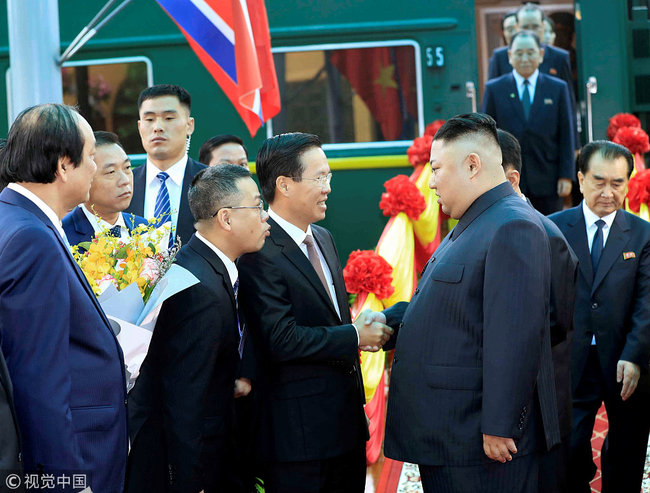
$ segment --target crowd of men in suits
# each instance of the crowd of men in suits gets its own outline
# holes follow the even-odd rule
[[[134,171],[114,134],[94,131],[74,109],[54,103],[25,109],[12,124],[0,162],[0,244],[0,414],[3,418],[0,467],[44,479],[77,474],[95,492],[250,492],[260,476],[268,493],[364,492],[368,433],[358,352],[395,349],[386,422],[386,456],[419,464],[425,492],[587,491],[595,470],[589,442],[597,410],[604,401],[611,425],[602,456],[603,491],[639,492],[650,422],[650,303],[650,224],[620,209],[633,163],[629,150],[611,142],[597,141],[580,150],[578,181],[584,199],[580,206],[545,217],[536,211],[524,145],[485,114],[460,115],[445,122],[432,141],[430,187],[436,190],[443,211],[459,221],[427,263],[411,301],[351,320],[339,257],[331,232],[315,224],[325,218],[332,174],[318,136],[302,133],[280,134],[264,141],[255,159],[259,188],[244,165],[249,158],[237,137],[223,136],[205,142],[201,154],[210,167],[188,158],[187,141],[194,129],[189,93],[179,86],[157,85],[140,94],[138,126],[148,162]],[[70,244],[87,240],[105,228],[124,239],[137,223],[163,215],[183,244],[176,261],[200,281],[163,303],[137,383],[127,396],[122,352],[108,321],[70,252]],[[540,76],[531,96],[531,112],[540,96],[555,101],[568,89]],[[512,37],[515,50],[540,50],[534,36],[522,32]]]

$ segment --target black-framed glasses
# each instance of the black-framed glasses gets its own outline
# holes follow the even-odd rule
[[[217,215],[220,210],[225,209],[235,209],[233,210],[242,209],[257,209],[260,217],[261,219],[263,216],[265,211],[264,207],[265,205],[263,201],[259,201],[261,202],[258,205],[254,206],[225,206],[218,209],[211,217],[213,218]]]
[[[317,182],[318,186],[322,189],[326,189],[329,185],[331,181],[332,177],[332,173],[331,172],[326,175],[322,175],[316,178],[308,178],[302,177],[301,180],[306,180],[313,181]]]

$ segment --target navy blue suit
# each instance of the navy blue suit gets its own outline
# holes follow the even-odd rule
[[[46,473],[87,474],[87,482],[94,491],[115,493],[122,492],[125,471],[127,447],[126,395],[124,365],[121,349],[111,327],[80,269],[76,265],[67,246],[47,216],[31,201],[9,188],[0,193],[0,324],[2,348],[13,383],[16,413],[23,441],[24,472],[35,472],[41,468]]]
[[[77,245],[80,243],[90,241],[94,238],[96,232],[81,208],[79,206],[66,215],[62,221],[63,228],[70,245]],[[149,224],[145,218],[122,212],[122,215],[128,230],[131,231],[136,227],[142,224]]]
[[[574,333],[571,362],[574,422],[572,436],[572,456],[570,471],[573,487],[571,491],[589,491],[588,483],[595,473],[590,442],[595,415],[603,400],[606,406],[610,427],[601,458],[603,474],[603,491],[638,492],[640,488],[650,424],[650,386],[647,375],[650,353],[650,223],[622,210],[617,212],[599,262],[597,272],[593,272],[582,205],[550,216],[563,233],[579,259],[578,285],[574,315]],[[620,398],[621,384],[616,382],[616,369],[618,360],[629,361],[641,366],[642,376],[634,393],[625,403]],[[596,346],[591,346],[592,334],[596,336]]]
[[[188,191],[193,178],[196,174],[207,166],[188,157],[188,159],[183,180],[181,193],[180,204],[178,208],[178,219],[176,227],[176,235],[181,237],[182,244],[187,243],[192,235],[195,231],[194,224],[194,219],[191,213],[188,200]],[[133,169],[133,176],[134,182],[133,193],[133,197],[130,205],[126,212],[144,217],[144,205],[146,186],[146,164]]]
[[[571,117],[569,98],[566,84],[558,79],[539,73],[533,101],[530,110],[529,119],[525,118],[522,104],[519,98],[515,79],[511,72],[486,83],[483,100],[482,111],[493,117],[500,128],[513,134],[520,143],[522,156],[521,190],[542,213],[547,214],[559,210],[540,210],[535,200],[547,197],[555,198],[560,208],[561,202],[557,194],[557,183],[559,178],[574,179],[574,155],[573,122]]]
[[[557,443],[559,436],[548,327],[550,280],[550,253],[548,239],[534,211],[514,193],[509,183],[502,183],[479,197],[470,207],[438,248],[428,263],[403,319],[397,339],[389,392],[385,446],[386,457],[428,466],[458,466],[453,488],[439,491],[471,491],[457,485],[472,479],[462,470],[467,466],[492,467],[493,462],[484,454],[482,434],[514,438],[518,451],[511,465]],[[484,485],[506,491],[512,491],[513,484]]]

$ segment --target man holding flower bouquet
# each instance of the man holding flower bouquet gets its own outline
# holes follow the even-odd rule
[[[176,294],[163,303],[155,328],[147,356],[142,365],[139,378],[130,394],[130,423],[131,443],[126,492],[197,492],[236,491],[232,472],[237,466],[232,464],[231,434],[235,380],[243,349],[243,323],[238,314],[238,271],[235,261],[241,254],[261,250],[269,230],[268,219],[257,187],[246,168],[234,165],[220,165],[202,170],[194,178],[188,192],[190,210],[195,219],[196,232],[176,257],[178,265],[190,271],[201,282]]]

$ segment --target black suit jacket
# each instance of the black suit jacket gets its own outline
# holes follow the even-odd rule
[[[571,432],[572,422],[571,380],[570,376],[571,342],[573,331],[573,316],[576,291],[578,259],[559,228],[547,217],[536,211],[548,236],[551,252],[551,286],[550,309],[550,328],[551,348],[555,380],[555,384],[558,406],[558,417],[561,436],[565,437]]]
[[[573,123],[570,112],[570,106],[566,83],[557,79],[540,73],[538,77],[534,98],[528,120],[524,115],[522,103],[519,99],[514,75],[510,73],[490,81],[486,84],[483,99],[482,111],[493,117],[499,127],[513,134],[521,145],[523,167],[521,175],[521,190],[526,196],[539,197],[557,195],[557,182],[559,178],[574,179],[574,156]]]
[[[203,164],[188,157],[187,163],[182,186],[180,204],[178,212],[178,220],[176,228],[176,235],[180,237],[183,244],[187,243],[194,232],[194,219],[189,208],[188,197],[188,190],[193,178],[198,172],[207,167]],[[134,184],[133,198],[127,212],[144,217],[144,205],[146,185],[146,164],[138,167],[133,170]]]
[[[231,423],[235,374],[240,361],[238,350],[239,336],[234,295],[228,272],[222,261],[207,245],[194,236],[178,253],[177,263],[194,274],[201,281],[164,302],[156,324],[152,340],[137,381],[129,396],[130,431],[132,448],[129,457],[127,491],[172,491],[176,492],[201,491],[222,491],[229,451],[226,444]]]
[[[597,272],[593,272],[588,244],[585,221],[581,205],[549,216],[558,226],[575,252],[579,260],[579,274],[574,316],[575,331],[572,349],[572,384],[574,392],[585,367],[593,334],[595,334],[599,361],[608,390],[615,394],[619,392],[616,382],[616,367],[619,360],[630,361],[640,366],[643,371],[647,371],[650,353],[650,223],[622,210],[617,212],[600,259]]]
[[[427,465],[473,465],[489,461],[483,450],[482,434],[515,438],[519,457],[543,447],[544,437],[539,432],[542,425],[548,448],[559,441],[559,435],[548,331],[550,281],[550,259],[548,239],[535,212],[515,194],[509,183],[503,183],[479,197],[464,214],[454,229],[442,242],[428,263],[407,310],[397,340],[389,392],[385,445],[386,457]]]
[[[71,245],[77,245],[83,242],[91,241],[95,234],[93,227],[80,207],[77,207],[65,216],[62,221],[62,225],[68,241]],[[122,215],[128,230],[131,231],[136,227],[142,224],[147,224],[147,220],[142,217],[122,212]]]
[[[14,407],[13,394],[13,390],[11,381],[2,351],[0,351],[0,423],[3,423],[0,427],[0,491],[4,491],[6,478],[10,472],[22,476],[22,466],[20,456],[20,438],[19,429]],[[17,491],[25,491],[22,487]]]
[[[340,318],[309,260],[288,234],[270,218],[270,235],[261,251],[243,256],[239,260],[241,302],[246,316],[248,335],[254,339],[259,361],[258,384],[262,422],[259,434],[259,449],[264,461],[303,461],[324,459],[340,455],[363,445],[367,437],[367,427],[363,409],[364,399],[359,363],[357,334],[351,320],[339,257],[331,234],[324,228],[312,224],[313,235],[329,267],[335,286]]]

